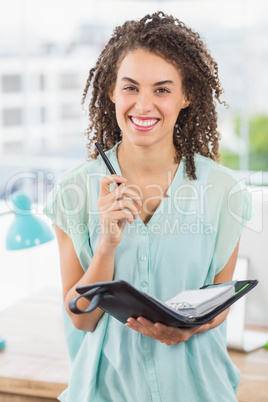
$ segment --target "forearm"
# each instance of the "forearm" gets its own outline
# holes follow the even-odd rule
[[[77,296],[76,287],[86,285],[97,282],[110,281],[113,279],[114,269],[114,262],[115,248],[108,248],[99,243],[88,268],[80,279],[69,290],[64,299],[65,309],[71,318],[74,326],[78,329],[91,332],[95,329],[98,322],[103,314],[102,310],[98,308],[91,313],[84,315],[79,315],[72,313],[69,309],[69,303],[71,299]],[[89,306],[90,302],[84,298],[81,298],[77,304],[81,310],[85,310]]]
[[[230,309],[227,309],[221,313],[217,316],[210,322],[199,327],[196,333],[197,334],[199,334],[217,327],[218,326],[225,320],[228,314],[229,310]]]

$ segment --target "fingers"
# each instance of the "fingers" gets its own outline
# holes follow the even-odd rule
[[[145,319],[144,317],[140,317],[136,320],[133,318],[129,318],[127,322],[126,326],[145,335],[155,339],[167,345],[175,345],[179,343],[179,339],[177,339],[171,331],[168,332],[160,327],[158,327],[150,321]],[[168,327],[171,328],[173,327]]]
[[[113,175],[106,176],[101,178],[100,183],[100,197],[102,197],[106,195],[110,192],[110,185],[113,183],[124,183],[128,180],[127,179],[121,176],[115,174]]]
[[[133,318],[129,318],[127,321],[126,326],[133,329],[134,330],[152,338],[156,339],[156,338],[153,331],[151,331],[149,327],[144,325],[140,321],[136,320]]]
[[[120,217],[117,214],[117,219],[130,218],[136,220],[138,216],[139,212],[136,206],[132,203],[130,199],[124,198],[117,200],[113,199],[113,195],[107,195],[107,196],[99,199],[98,202],[99,213],[101,217],[101,215],[105,215],[114,218],[111,214],[115,212],[123,212]]]
[[[98,205],[99,217],[101,228],[102,228],[100,241],[104,242],[115,247],[120,243],[125,226],[127,221],[131,224],[137,219],[139,212],[136,205],[131,200],[135,200],[139,205],[143,205],[137,191],[130,188],[130,186],[118,186],[117,183],[124,183],[128,180],[118,175],[114,174],[109,176],[103,177],[100,182],[100,192],[97,205]],[[113,182],[115,185],[114,191],[110,191],[110,186]]]
[[[136,220],[139,213],[138,209],[133,204],[130,199],[121,199],[117,201],[116,202],[113,209],[118,211],[122,210],[126,210],[126,209],[132,214],[133,218],[134,219]]]
[[[133,318],[129,318],[127,322],[126,326],[145,335],[155,339],[167,345],[176,345],[181,342],[185,342],[193,335],[197,332],[198,328],[185,329],[167,326],[163,324],[159,323],[153,323],[143,317],[138,317],[137,320]]]
[[[102,215],[105,214],[107,215],[110,211],[121,211],[127,209],[132,215],[132,219],[136,220],[139,213],[138,209],[132,201],[136,201],[136,204],[142,205],[142,201],[138,194],[138,191],[126,186],[122,186],[116,187],[113,191],[109,192],[109,187],[112,182],[117,183],[121,178],[121,183],[124,178],[117,175],[111,175],[101,179],[100,194],[98,204],[99,211]],[[125,218],[124,213],[119,219]]]
[[[188,341],[190,337],[196,333],[197,329],[197,327],[191,328],[178,328],[174,327],[166,326],[160,323],[156,323],[154,324],[157,329],[162,332],[168,337],[172,338],[175,342],[177,341],[177,343],[174,344],[176,344],[180,342],[184,342]]]
[[[106,223],[109,225],[113,224],[111,223],[117,224],[118,222],[119,221],[123,219],[127,220],[130,224],[133,222],[133,214],[129,211],[125,209],[126,210],[113,211],[107,214],[106,215],[106,219],[104,219],[104,223]]]
[[[123,197],[128,197],[132,199],[135,203],[141,206],[142,205],[142,201],[139,194],[138,195],[138,191],[133,190],[131,187],[127,186],[122,186],[115,188],[115,189],[112,193],[115,199],[120,199]]]
[[[117,186],[111,193],[110,190],[110,185],[113,183],[121,183],[123,184],[128,180],[118,175],[110,175],[105,177],[101,178],[100,183],[100,197],[103,197],[109,194],[113,194],[113,199],[117,199],[117,200],[125,196],[130,198],[134,200],[137,204],[141,206],[142,205],[142,201],[137,191],[134,190],[129,187],[125,186]]]

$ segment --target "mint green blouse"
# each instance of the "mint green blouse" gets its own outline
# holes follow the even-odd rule
[[[114,265],[114,279],[127,281],[138,289],[164,301],[169,299],[184,289],[194,289],[213,282],[215,277],[225,266],[233,252],[243,229],[251,216],[250,196],[243,184],[236,179],[232,171],[196,153],[195,158],[197,181],[189,180],[185,173],[185,162],[181,162],[167,193],[168,197],[164,198],[147,225],[139,218],[131,224],[127,223],[121,241],[116,250]],[[187,342],[168,346],[128,328],[105,312],[93,333],[87,333],[76,329],[64,310],[63,317],[66,339],[71,361],[71,372],[68,387],[59,397],[59,401],[78,402],[186,402],[227,402],[236,401],[236,390],[240,377],[239,371],[230,360],[226,347],[226,322],[216,328],[191,337]],[[99,194],[100,178],[109,174],[103,160],[98,157],[62,175],[49,197],[44,213],[72,239],[76,253],[84,270],[87,270],[99,240],[100,230],[97,203]],[[121,174],[116,152],[118,144],[106,153],[116,171]]]

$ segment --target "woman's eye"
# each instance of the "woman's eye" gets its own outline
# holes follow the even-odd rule
[[[163,94],[167,93],[171,93],[170,92],[168,89],[164,88],[158,88],[156,91],[159,93]]]
[[[129,86],[122,88],[127,91],[137,91],[137,88],[133,86]]]

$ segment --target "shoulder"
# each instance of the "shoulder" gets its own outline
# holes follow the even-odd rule
[[[224,206],[224,209],[230,211],[237,216],[241,216],[249,221],[251,214],[251,197],[247,187],[245,179],[238,178],[235,172],[228,168],[221,165],[210,159],[200,155],[196,155],[195,159],[196,161],[196,170],[199,183],[203,186],[202,192],[207,191],[206,192],[209,203],[210,209],[218,209]]]
[[[85,162],[67,171],[60,175],[57,181],[57,185],[65,186],[71,183],[81,184],[85,184],[88,180],[90,176],[94,177],[96,175],[101,175],[105,174],[105,167],[101,161],[99,157],[96,159],[91,159],[87,162]]]
[[[51,193],[51,197],[54,199],[60,199],[63,204],[73,209],[73,206],[76,205],[85,207],[97,204],[101,178],[109,174],[107,167],[100,156],[95,159],[91,159],[87,162],[85,162],[63,173],[58,179]],[[110,158],[113,152],[113,148],[105,152],[108,158]]]
[[[56,185],[62,187],[67,186],[72,184],[76,185],[89,187],[94,186],[92,187],[98,186],[101,178],[110,174],[105,164],[100,156],[95,159],[91,158],[90,160],[81,164],[76,167],[69,170],[62,174],[58,179]],[[116,146],[105,152],[109,160],[114,157],[115,155]]]
[[[211,159],[201,155],[195,153],[195,161],[197,180],[202,182],[206,182],[216,187],[222,187],[220,188],[228,187],[232,186],[239,182],[239,180],[235,172],[229,168],[226,167],[216,162]]]

